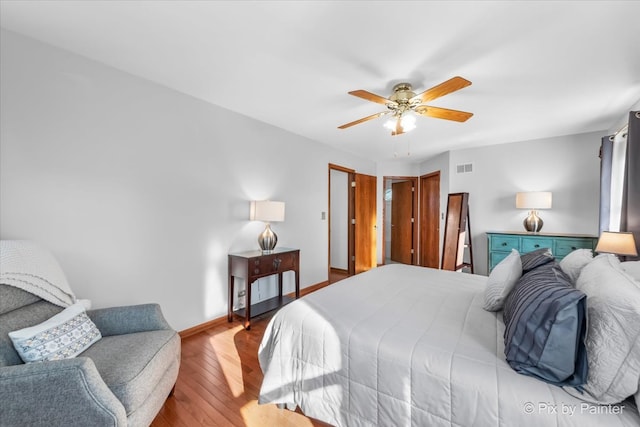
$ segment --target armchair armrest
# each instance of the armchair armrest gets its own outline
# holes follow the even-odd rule
[[[87,311],[88,316],[96,325],[103,336],[117,335],[158,330],[170,330],[172,329],[165,319],[158,304],[143,304],[141,305],[125,306],[91,310]]]
[[[98,425],[103,426],[124,426],[127,422],[125,410],[123,406],[103,381],[93,362],[89,358],[80,357],[65,360],[0,367],[0,426],[49,426],[53,425],[80,426]]]

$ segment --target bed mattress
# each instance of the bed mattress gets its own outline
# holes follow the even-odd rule
[[[412,266],[395,264],[378,268],[344,280],[295,301],[279,310],[270,321],[259,349],[259,360],[264,376],[258,403],[278,403],[294,410],[297,405],[306,415],[337,426],[577,426],[640,426],[640,417],[631,400],[621,405],[595,406],[573,397],[560,388],[514,372],[505,361],[502,313],[486,312],[482,307],[487,277]]]

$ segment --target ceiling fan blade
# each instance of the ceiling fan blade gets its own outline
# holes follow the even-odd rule
[[[372,93],[364,90],[357,90],[348,92],[349,94],[366,100],[384,105],[390,104],[397,105],[397,103],[381,96]]]
[[[456,76],[415,96],[409,100],[410,103],[420,101],[421,104],[435,99],[461,89],[472,84],[471,82],[461,77]]]
[[[362,118],[355,121],[344,124],[338,127],[340,129],[345,129],[358,124],[374,119],[380,117],[389,113],[389,111],[384,111],[386,112],[381,112]]]
[[[415,112],[418,114],[435,118],[443,119],[461,122],[464,122],[474,115],[472,113],[456,110],[447,109],[438,107],[426,106],[416,106]]]

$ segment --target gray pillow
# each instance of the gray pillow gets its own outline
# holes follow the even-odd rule
[[[625,261],[627,262],[622,262],[621,265],[622,269],[628,274],[635,279],[636,283],[640,286],[640,261]]]
[[[640,382],[640,289],[633,278],[623,270],[617,257],[611,254],[601,254],[583,268],[575,287],[587,295],[587,301],[589,322],[586,343],[588,354],[589,371],[584,393],[566,390],[571,394],[584,400],[600,404],[618,403],[637,393]]]
[[[587,356],[584,341],[586,330],[586,295],[572,287],[569,279],[556,262],[547,263],[523,274],[504,304],[505,342],[505,354],[507,362],[516,372],[538,378],[546,382],[560,386],[579,386],[585,384],[587,377]]]
[[[498,311],[502,309],[505,300],[522,274],[522,267],[520,255],[516,249],[512,249],[511,253],[497,265],[490,273],[485,290],[485,296],[483,308],[488,311]]]
[[[578,249],[571,252],[558,263],[562,269],[569,277],[574,285],[584,266],[593,260],[593,254],[591,249]]]

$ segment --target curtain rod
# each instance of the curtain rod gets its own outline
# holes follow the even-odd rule
[[[625,133],[621,136],[624,138],[626,138],[626,133],[628,130],[628,124],[626,124],[616,132],[613,135],[609,136],[609,140],[612,141],[614,140],[617,135],[623,132]]]
[[[622,132],[627,132],[628,130],[628,123],[626,124],[616,132],[613,135],[609,136],[609,140],[612,141],[613,141],[618,134]],[[640,119],[640,111],[635,111],[634,114],[636,118]],[[625,134],[621,137],[625,138],[627,135]]]

